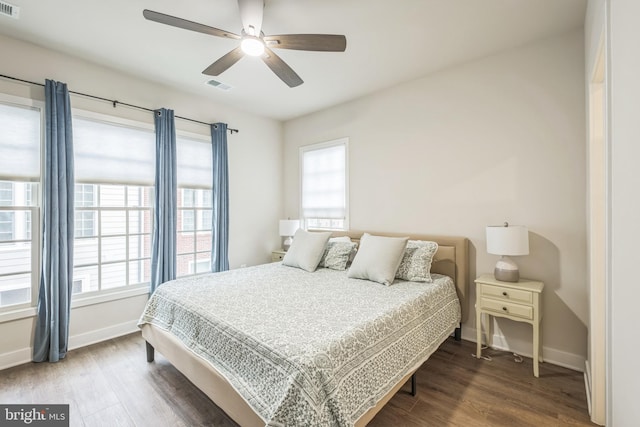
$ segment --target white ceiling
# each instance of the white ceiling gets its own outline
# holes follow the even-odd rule
[[[246,57],[215,79],[234,87],[226,93],[203,84],[211,78],[200,73],[215,60],[237,46],[237,42],[146,21],[141,14],[145,8],[237,33],[242,30],[236,0],[55,0],[7,0],[20,8],[20,20],[0,16],[0,33],[72,55],[125,72],[211,98],[217,102],[275,119],[286,120],[356,98],[461,63],[535,40],[582,27],[588,0],[394,0],[266,0],[263,27],[264,34],[320,33],[343,34],[347,37],[347,50],[343,53],[309,52],[279,49],[275,52],[298,73],[306,83],[292,89],[279,80],[259,58]]]

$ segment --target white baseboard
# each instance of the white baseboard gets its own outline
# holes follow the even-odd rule
[[[129,321],[104,328],[87,332],[70,337],[68,349],[71,350],[86,346],[121,336],[138,331],[139,329],[137,326],[138,319]]]
[[[68,349],[71,350],[79,348],[138,331],[137,323],[137,319],[96,330],[95,330],[69,337],[69,344]],[[15,366],[31,362],[32,358],[33,348],[29,347],[6,353],[0,353],[0,370],[6,369]]]
[[[29,362],[32,360],[32,353],[33,349],[30,347],[17,350],[10,352],[0,354],[0,370],[1,370]]]
[[[543,346],[542,350],[544,362],[568,368],[580,372],[584,372],[585,363],[586,361],[585,357],[549,347]],[[527,341],[516,338],[509,338],[508,343],[504,336],[494,332],[492,340],[492,347],[496,349],[518,353],[523,356],[532,358],[532,345],[531,341]],[[476,342],[477,330],[474,328],[467,327],[463,325],[462,330],[462,338],[469,341]]]

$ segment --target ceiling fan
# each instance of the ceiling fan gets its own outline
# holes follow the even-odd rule
[[[304,82],[293,69],[270,49],[274,48],[313,51],[344,52],[346,48],[346,39],[344,35],[315,34],[297,34],[275,35],[265,36],[261,29],[263,18],[264,0],[238,0],[238,4],[243,27],[240,35],[202,24],[165,14],[145,9],[142,14],[147,20],[219,37],[240,40],[240,45],[217,60],[204,70],[203,74],[217,76],[227,70],[246,54],[252,56],[260,56],[267,66],[284,82],[290,87],[297,87]]]

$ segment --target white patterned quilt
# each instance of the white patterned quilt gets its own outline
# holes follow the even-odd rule
[[[139,326],[149,323],[172,333],[192,351],[209,362],[237,391],[269,426],[351,426],[407,374],[421,365],[460,323],[460,307],[452,278],[433,274],[434,283],[396,281],[391,287],[368,281],[347,278],[346,272],[321,268],[312,273],[274,263],[258,266],[180,279],[162,284],[151,297],[139,321]]]

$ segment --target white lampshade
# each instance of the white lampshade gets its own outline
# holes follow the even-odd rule
[[[279,220],[279,235],[285,237],[290,237],[294,235],[296,231],[300,228],[300,220],[293,220],[287,219],[289,220]]]
[[[517,264],[507,256],[519,256],[529,254],[528,229],[523,226],[511,226],[506,223],[502,226],[486,226],[487,253],[501,255],[501,259],[496,264],[494,271],[494,275],[497,280],[509,282],[519,282],[519,270]]]
[[[500,255],[514,256],[529,255],[529,246],[528,231],[525,226],[517,226],[509,225],[507,226],[487,226],[486,230],[487,252],[491,254]]]

